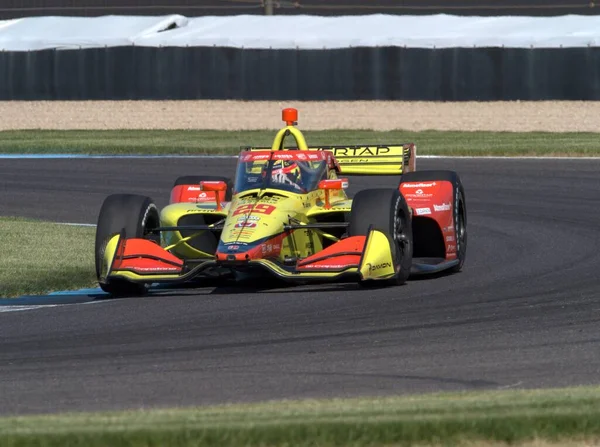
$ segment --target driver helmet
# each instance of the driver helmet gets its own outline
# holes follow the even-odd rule
[[[301,171],[296,161],[282,160],[276,160],[273,165],[272,172],[272,182],[275,183],[288,184],[293,186],[297,189],[303,190]]]

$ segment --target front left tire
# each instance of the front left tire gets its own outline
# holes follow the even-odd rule
[[[160,226],[160,218],[158,209],[150,197],[130,194],[115,194],[107,197],[102,205],[97,222],[95,245],[95,258],[96,274],[101,289],[115,296],[143,295],[147,290],[147,286],[143,284],[132,283],[124,280],[112,280],[108,282],[102,281],[101,274],[104,252],[107,242],[116,234],[120,234],[123,229],[127,238],[145,238],[158,242],[159,236],[149,231]]]

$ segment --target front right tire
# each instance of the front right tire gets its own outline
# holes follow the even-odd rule
[[[368,235],[370,228],[383,232],[389,239],[394,267],[396,273],[395,277],[385,281],[385,285],[402,285],[410,275],[413,248],[411,218],[409,209],[403,195],[396,189],[370,189],[358,192],[353,200],[348,231],[349,236]],[[372,283],[381,283],[379,280]],[[360,282],[365,286],[367,283]]]

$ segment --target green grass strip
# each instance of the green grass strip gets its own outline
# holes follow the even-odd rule
[[[576,440],[600,438],[600,387],[527,391],[499,391],[425,395],[385,398],[311,401],[293,401],[183,409],[150,410],[113,413],[88,413],[0,418],[0,443],[4,446],[212,446],[362,446],[457,445],[480,441],[515,444],[535,440],[564,444]]]
[[[62,131],[42,130],[0,131],[0,153],[16,154],[21,153],[31,154],[36,153],[54,154],[58,153],[93,154],[238,154],[240,146],[254,145],[270,146],[275,135],[274,130],[238,131],[191,130],[80,130]],[[419,155],[499,156],[600,156],[599,134],[595,133],[505,132],[480,132],[424,131],[420,132],[392,131],[382,132],[367,130],[327,130],[303,132],[309,145],[342,144],[384,144],[412,142],[417,143]]]
[[[95,228],[68,226],[53,223],[14,218],[0,218],[0,239],[2,243],[0,254],[0,298],[46,293],[52,291],[96,286],[94,260],[94,246]]]

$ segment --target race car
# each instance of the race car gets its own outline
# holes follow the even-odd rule
[[[458,173],[451,171],[416,171],[416,148],[414,144],[329,146],[309,146],[297,126],[297,109],[283,109],[283,120],[286,124],[276,135],[271,147],[244,147],[239,155],[234,183],[227,177],[205,176],[185,176],[177,179],[171,191],[170,204],[159,210],[151,198],[139,195],[115,194],[107,197],[101,208],[97,224],[95,247],[96,273],[101,289],[114,295],[142,295],[152,284],[195,285],[207,280],[233,281],[265,277],[300,283],[323,282],[356,282],[362,285],[401,285],[410,275],[460,270],[465,262],[467,243],[465,194]],[[346,193],[352,175],[398,175],[398,187],[360,190],[351,200]],[[285,147],[288,136],[295,140],[293,147]]]

